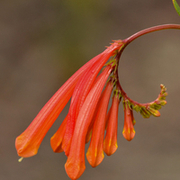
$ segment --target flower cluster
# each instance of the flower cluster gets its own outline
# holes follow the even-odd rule
[[[40,145],[44,137],[63,109],[71,97],[71,101],[69,111],[66,117],[57,131],[51,139],[51,146],[54,152],[60,152],[64,151],[67,157],[67,161],[65,165],[66,172],[71,179],[75,179],[79,178],[85,169],[84,151],[86,143],[91,140],[87,154],[87,158],[90,164],[94,167],[98,165],[103,159],[103,149],[109,155],[115,152],[117,148],[117,119],[118,107],[120,99],[120,94],[117,90],[115,94],[114,93],[112,106],[107,116],[107,111],[109,102],[116,80],[112,75],[117,68],[117,62],[114,58],[123,46],[123,42],[120,40],[113,43],[103,52],[92,59],[77,71],[53,96],[45,105],[25,131],[19,136],[16,139],[15,145],[19,156],[24,157],[29,157],[37,154]],[[107,129],[106,138],[103,138],[105,129]],[[109,63],[106,62],[111,59]],[[102,68],[102,72],[100,72]]]
[[[136,38],[147,33],[164,29],[180,29],[180,25],[163,25],[146,29],[139,32],[122,41],[122,40],[115,41],[100,54],[92,59],[83,66],[67,80],[64,84],[52,97],[41,110],[25,131],[16,138],[15,145],[18,155],[23,158],[36,155],[42,141],[46,134],[70,99],[71,98],[69,111],[56,133],[52,137],[50,143],[54,152],[64,152],[67,157],[67,161],[65,165],[66,172],[71,179],[77,179],[81,176],[85,169],[85,144],[90,141],[86,156],[88,161],[92,167],[95,167],[101,163],[104,157],[104,152],[109,156],[113,154],[118,148],[117,141],[118,113],[119,104],[122,99],[123,103],[124,113],[124,127],[122,133],[125,139],[129,141],[133,139],[135,135],[134,126],[136,122],[134,118],[133,111],[134,110],[141,113],[144,118],[148,118],[152,115],[156,116],[160,116],[159,109],[166,104],[165,99],[167,95],[166,88],[162,84],[160,93],[157,99],[152,102],[143,104],[132,100],[126,94],[121,86],[118,75],[118,66],[120,57],[125,47]],[[109,109],[109,101],[112,95],[112,103]]]

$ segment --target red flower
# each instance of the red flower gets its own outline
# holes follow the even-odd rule
[[[110,46],[102,53],[98,55],[91,60],[82,67],[59,89],[45,105],[25,131],[19,136],[16,139],[15,145],[17,150],[18,155],[22,157],[29,157],[34,155],[37,154],[40,145],[44,137],[61,112],[63,108],[64,108],[71,97],[73,93],[75,87],[79,80],[79,79],[83,78],[85,73],[92,67],[96,68],[94,69],[95,71],[97,67],[96,65],[102,61],[103,61],[102,65],[100,66],[102,67],[104,63],[108,60],[110,56],[114,55],[114,54],[122,45],[121,41],[119,41],[114,43]],[[74,125],[71,126],[74,127]],[[72,137],[72,135],[69,136]],[[73,121],[72,124],[74,123]]]
[[[77,118],[73,135],[69,154],[67,161],[65,165],[65,168],[68,175],[71,179],[76,179],[80,177],[84,171],[85,169],[85,157],[84,153],[85,147],[86,135],[88,131],[88,128],[91,122],[98,102],[102,91],[108,77],[109,77],[111,70],[112,72],[112,67],[108,65],[100,75],[100,76],[89,93],[81,109]]]
[[[67,157],[67,161],[65,165],[65,169],[69,177],[73,180],[77,179],[81,176],[85,169],[85,145],[90,139],[90,144],[86,156],[92,167],[95,167],[101,163],[104,157],[104,151],[108,156],[113,154],[118,148],[117,142],[118,108],[122,96],[124,100],[124,126],[122,134],[129,142],[134,138],[135,134],[134,126],[135,122],[133,114],[133,110],[141,113],[146,118],[151,117],[149,115],[160,116],[159,109],[166,104],[165,99],[167,95],[166,89],[164,85],[161,85],[161,92],[156,100],[146,104],[139,103],[129,98],[121,86],[118,74],[118,66],[120,57],[123,51],[128,44],[138,37],[147,33],[168,28],[175,28],[179,29],[179,25],[165,25],[151,28],[139,32],[122,41],[115,41],[103,52],[92,59],[78,70],[75,74],[70,77],[64,84],[52,97],[45,105],[24,132],[16,138],[15,145],[18,155],[22,157],[29,157],[37,154],[39,148],[42,141],[46,134],[70,99],[71,97],[69,112],[57,131],[51,138],[51,146],[54,152],[62,152],[64,151]],[[116,85],[116,89],[113,98],[112,105],[108,113],[107,112],[109,101],[114,85]],[[111,56],[112,58],[109,63],[105,64]],[[100,71],[104,65],[106,66],[100,74]],[[104,90],[103,89],[109,77],[109,80]]]
[[[44,137],[63,109],[69,100],[72,95],[74,89],[79,79],[85,71],[97,61],[99,60],[102,55],[100,54],[87,63],[74,74],[52,97],[45,105],[38,114],[26,130],[19,136],[16,139],[15,145],[19,156],[25,157],[29,157],[34,155],[36,154],[41,143]]]
[[[113,97],[112,105],[109,112],[107,126],[106,135],[104,141],[104,152],[109,156],[113,154],[117,149],[118,148],[117,141],[117,136],[118,120],[118,111],[120,100],[121,99],[119,94],[116,90]]]
[[[62,147],[66,154],[67,155],[69,154],[69,150],[70,146],[76,119],[83,104],[88,94],[92,87],[97,75],[107,61],[111,55],[112,54],[106,54],[106,53],[101,57],[101,61],[96,62],[96,63],[84,73],[84,75],[78,82],[73,93],[67,121],[67,125],[63,141]]]
[[[54,152],[63,152],[62,145],[62,141],[65,133],[67,122],[67,120],[68,116],[66,116],[59,128],[55,134],[51,137],[51,141],[49,142],[51,142],[51,146]]]
[[[90,166],[95,167],[101,163],[104,157],[103,148],[104,133],[105,129],[106,121],[106,115],[110,97],[113,89],[113,82],[111,81],[109,81],[103,93],[100,101],[97,108],[97,111],[94,122],[92,134],[90,145],[86,155],[88,162],[92,165]]]
[[[135,134],[135,132],[134,128],[135,122],[133,114],[133,110],[130,107],[127,100],[125,98],[124,103],[124,126],[123,131],[122,133],[125,139],[129,141],[130,141],[134,138]]]

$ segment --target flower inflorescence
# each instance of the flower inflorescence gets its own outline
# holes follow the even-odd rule
[[[101,53],[92,59],[83,66],[67,80],[64,84],[52,97],[45,105],[25,131],[16,138],[15,144],[19,157],[30,157],[37,154],[40,145],[44,137],[63,109],[71,98],[70,106],[68,113],[56,133],[52,137],[50,143],[54,152],[64,152],[67,157],[67,161],[65,165],[66,172],[71,179],[77,179],[81,176],[85,169],[85,144],[90,141],[86,156],[88,161],[92,167],[98,166],[104,158],[104,152],[109,156],[113,154],[118,148],[117,141],[118,113],[119,104],[122,100],[124,111],[124,125],[122,133],[125,139],[129,141],[133,139],[135,135],[134,126],[136,122],[133,113],[134,110],[141,113],[146,118],[150,117],[151,114],[155,116],[160,116],[159,109],[166,104],[165,99],[167,95],[166,89],[164,85],[161,85],[161,90],[157,99],[152,102],[143,104],[136,102],[129,98],[122,88],[118,76],[118,68],[119,60],[123,50],[130,42],[143,34],[155,31],[161,29],[168,29],[169,25],[165,28],[164,26],[157,28],[153,28],[145,33],[142,30],[142,34],[136,34],[122,41],[122,40],[113,41],[110,46]],[[109,109],[108,108],[111,96],[112,98],[112,103]],[[173,26],[171,27],[179,29],[179,25]]]

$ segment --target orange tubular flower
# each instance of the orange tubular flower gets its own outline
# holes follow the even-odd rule
[[[52,97],[45,105],[38,114],[28,127],[21,135],[16,138],[15,145],[18,155],[22,157],[29,157],[34,155],[37,154],[40,145],[44,137],[63,109],[69,100],[79,79],[92,65],[98,61],[101,61],[101,56],[102,58],[103,53],[101,53],[92,59],[83,66],[73,75],[67,80],[64,84]],[[115,50],[116,50],[117,46],[118,43],[114,43],[116,44],[113,44],[107,49],[103,52],[108,52]]]
[[[113,154],[117,149],[118,148],[117,141],[118,119],[118,110],[120,101],[120,97],[119,92],[118,94],[116,90],[113,97],[112,105],[109,113],[109,118],[108,118],[106,134],[104,141],[104,152],[109,156]]]
[[[102,96],[100,101],[98,104],[98,108],[94,123],[93,128],[93,130],[90,145],[86,154],[87,159],[91,166],[94,167],[95,167],[101,163],[104,157],[103,146],[104,135],[106,122],[106,117],[109,101],[113,87],[113,82],[110,80],[107,84],[107,85],[101,96]]]
[[[133,114],[133,111],[129,106],[128,102],[127,102],[125,98],[124,103],[124,126],[123,131],[122,133],[125,139],[129,141],[130,141],[134,138],[135,134],[134,126],[135,122]]]
[[[103,66],[107,61],[114,53],[114,50],[118,48],[117,47],[119,48],[119,44],[114,44],[111,48],[111,46],[105,50],[102,54],[101,61],[96,62],[92,67],[88,69],[86,73],[84,73],[84,75],[78,82],[73,93],[70,107],[68,115],[67,124],[65,133],[63,141],[62,147],[66,155],[68,156],[70,147],[71,141],[73,135],[75,124],[75,122],[78,116],[80,110],[85,100],[85,99],[93,85],[94,81],[95,81],[96,77]]]
[[[66,81],[50,99],[44,106],[24,132],[17,137],[15,141],[15,145],[18,155],[22,157],[18,160],[21,161],[24,157],[28,157],[36,155],[42,141],[46,134],[70,99],[71,97],[70,107],[67,115],[57,131],[51,138],[51,146],[54,152],[65,152],[67,159],[65,166],[66,174],[73,180],[78,179],[83,173],[86,167],[85,164],[85,144],[90,140],[90,144],[86,155],[87,159],[91,166],[95,167],[101,163],[104,158],[104,152],[109,156],[113,154],[118,148],[117,141],[118,115],[118,108],[122,97],[124,100],[124,125],[122,134],[129,142],[134,138],[135,134],[134,126],[136,122],[134,121],[133,110],[141,113],[143,117],[148,118],[152,115],[156,116],[160,116],[159,109],[166,104],[165,98],[166,100],[167,92],[165,86],[161,85],[161,90],[157,99],[149,103],[138,103],[127,96],[120,83],[118,72],[118,67],[121,55],[127,45],[139,37],[148,33],[165,29],[180,29],[180,25],[171,24],[167,25],[156,26],[138,32],[126,39],[115,41],[100,54],[93,58],[83,66]],[[112,104],[108,113],[107,112],[110,97],[114,86],[117,86],[113,97]],[[104,65],[105,67],[100,74],[100,72]],[[109,59],[111,60],[107,63]],[[103,92],[104,85],[105,87]]]
[[[18,155],[22,157],[29,157],[34,155],[37,154],[40,145],[44,137],[61,112],[62,110],[66,105],[73,93],[75,87],[78,81],[88,69],[92,67],[96,62],[100,62],[102,58],[106,55],[105,54],[109,57],[114,54],[116,50],[117,50],[122,46],[122,42],[121,41],[117,41],[112,44],[102,53],[98,55],[92,59],[82,67],[67,81],[66,82],[52,97],[45,105],[38,114],[25,131],[20,135],[16,138],[15,145]]]
[[[53,151],[58,152],[62,152],[63,150],[68,157],[70,145],[70,143],[73,133],[75,124],[75,120],[77,117],[79,110],[81,107],[86,97],[89,92],[91,87],[92,87],[96,77],[100,70],[104,64],[109,58],[109,54],[105,55],[107,56],[103,55],[101,61],[94,63],[94,65],[85,72],[83,77],[79,80],[75,88],[73,93],[70,107],[69,112],[65,119],[58,130],[53,136],[51,139],[51,144]]]
[[[75,122],[78,115],[79,111],[83,104],[85,99],[91,88],[95,80],[95,79],[99,72],[102,67],[109,58],[109,56],[105,56],[105,58],[102,58],[102,60],[93,65],[84,75],[78,82],[75,88],[74,92],[72,96],[72,99],[68,115],[67,125],[64,138],[63,140],[63,144],[62,146],[66,155],[68,155],[71,141],[72,138],[75,125]]]
[[[55,134],[51,137],[51,141],[49,142],[51,142],[51,146],[54,152],[59,152],[57,153],[63,152],[62,145],[62,141],[65,133],[67,121],[68,116],[66,116],[59,128]]]
[[[92,134],[93,127],[94,123],[98,110],[98,109],[97,107],[96,109],[94,113],[93,118],[88,128],[88,131],[86,137],[86,143],[88,143],[90,141]],[[102,93],[98,102],[97,106],[98,107],[99,107],[102,97]],[[100,76],[98,76],[95,81],[94,83],[96,83],[98,81],[99,77]]]
[[[73,135],[69,154],[67,161],[65,165],[65,168],[68,175],[71,179],[77,179],[81,176],[85,169],[85,159],[84,155],[85,145],[86,135],[94,113],[101,94],[101,93],[106,82],[108,77],[112,70],[112,68],[109,64],[103,71],[100,75],[100,76],[86,98],[86,99],[81,109],[77,118]]]

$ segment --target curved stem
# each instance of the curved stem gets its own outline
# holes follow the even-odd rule
[[[140,31],[136,33],[124,40],[123,39],[124,44],[124,48],[123,49],[130,43],[139,37],[146,34],[157,31],[168,29],[179,29],[180,31],[180,25],[178,24],[163,24],[165,25],[160,25],[151,27]]]
[[[139,37],[152,32],[168,29],[179,29],[180,31],[180,25],[178,24],[163,24],[165,25],[160,25],[148,28],[140,31],[127,38],[123,40],[124,45],[117,55],[116,54],[116,59],[119,65],[119,60],[123,51],[126,47],[126,46]],[[115,73],[114,73],[117,79],[117,87],[121,92],[122,96],[130,101],[130,102],[139,106],[147,106],[152,103],[154,102],[146,103],[139,103],[129,98],[123,89],[120,83],[118,75],[118,67]]]

